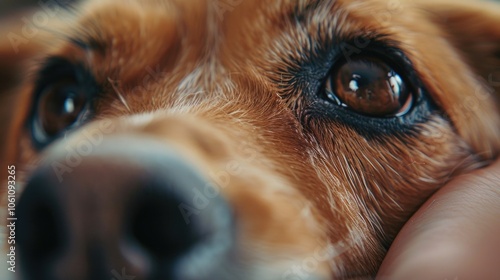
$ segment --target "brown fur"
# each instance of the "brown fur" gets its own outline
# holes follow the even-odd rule
[[[84,129],[96,130],[103,121],[110,121],[114,129],[108,134],[146,135],[159,139],[178,149],[196,166],[221,186],[222,193],[234,208],[248,257],[257,269],[266,267],[281,277],[295,265],[308,267],[304,262],[331,245],[337,251],[310,272],[318,277],[341,278],[373,276],[393,239],[409,216],[437,189],[458,174],[482,166],[497,156],[500,149],[500,117],[497,99],[491,81],[498,78],[500,67],[500,11],[498,5],[472,1],[395,1],[393,5],[384,0],[356,1],[340,0],[334,1],[242,0],[225,12],[220,5],[232,1],[170,0],[127,1],[108,0],[85,3],[79,12],[62,21],[50,23],[55,33],[42,31],[27,44],[22,44],[21,56],[13,58],[9,44],[0,41],[0,73],[13,74],[11,67],[28,64],[23,73],[35,73],[42,58],[55,55],[84,64],[92,70],[99,84],[103,85],[104,97],[97,104],[97,118]],[[357,37],[388,42],[404,52],[440,111],[408,133],[365,137],[348,125],[310,112],[312,105],[302,96],[292,72],[307,54],[315,54],[319,44],[353,41]],[[27,115],[33,83],[33,74],[24,75],[22,86],[11,84],[15,77],[1,78],[2,118],[1,128],[4,133],[0,142],[7,152],[1,162],[16,164],[26,179],[40,155],[32,149],[28,134],[22,125]],[[84,137],[82,133],[77,132],[63,144],[71,146]],[[134,114],[152,114],[149,122],[132,121]],[[83,49],[68,41],[68,37],[82,42],[90,48]],[[147,74],[152,68],[158,75]],[[228,184],[221,174],[228,174]]]

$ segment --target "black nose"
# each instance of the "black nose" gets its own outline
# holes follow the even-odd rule
[[[23,279],[69,279],[73,280],[84,279],[136,279],[210,279],[230,256],[234,231],[230,209],[220,194],[218,187],[207,180],[176,154],[163,145],[149,140],[116,138],[107,140],[79,155],[78,148],[58,147],[49,152],[49,156],[31,177],[19,201],[17,238]]]

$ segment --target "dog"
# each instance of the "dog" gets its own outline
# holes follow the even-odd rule
[[[8,222],[3,245],[11,279],[271,279],[372,279],[400,228],[429,196],[457,175],[488,165],[500,152],[499,88],[500,84],[500,5],[481,1],[283,0],[88,0],[64,9],[50,1],[39,1],[40,9],[4,20],[0,44],[1,156],[3,178],[2,219]]]

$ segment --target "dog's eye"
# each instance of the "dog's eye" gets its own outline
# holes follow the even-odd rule
[[[390,117],[401,116],[405,114],[411,109],[413,101],[413,95],[402,76],[397,72],[388,64],[378,58],[366,56],[368,57],[358,57],[341,63],[336,66],[326,81],[325,89],[327,98],[341,106],[346,107],[361,114],[373,117]]]
[[[87,98],[84,92],[72,81],[66,81],[53,85],[51,85],[42,92],[39,98],[35,119],[34,127],[35,137],[38,141],[44,141],[56,137],[83,117],[83,113],[87,104]]]
[[[41,72],[37,85],[30,123],[31,131],[35,146],[41,148],[70,130],[78,127],[88,119],[91,109],[92,98],[98,90],[94,81],[89,73],[80,66],[78,67],[63,59],[59,58],[53,58]]]

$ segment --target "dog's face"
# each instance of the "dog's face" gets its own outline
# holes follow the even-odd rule
[[[11,26],[0,48],[0,63],[2,99],[3,162],[16,169],[17,213],[16,244],[22,272],[19,279],[109,279],[125,273],[139,279],[321,279],[373,276],[398,230],[425,199],[452,177],[487,163],[500,149],[500,123],[495,92],[500,80],[500,8],[494,4],[449,1],[257,0],[169,0],[127,1],[87,1],[76,11],[65,12],[52,6],[32,17],[47,26]]]

